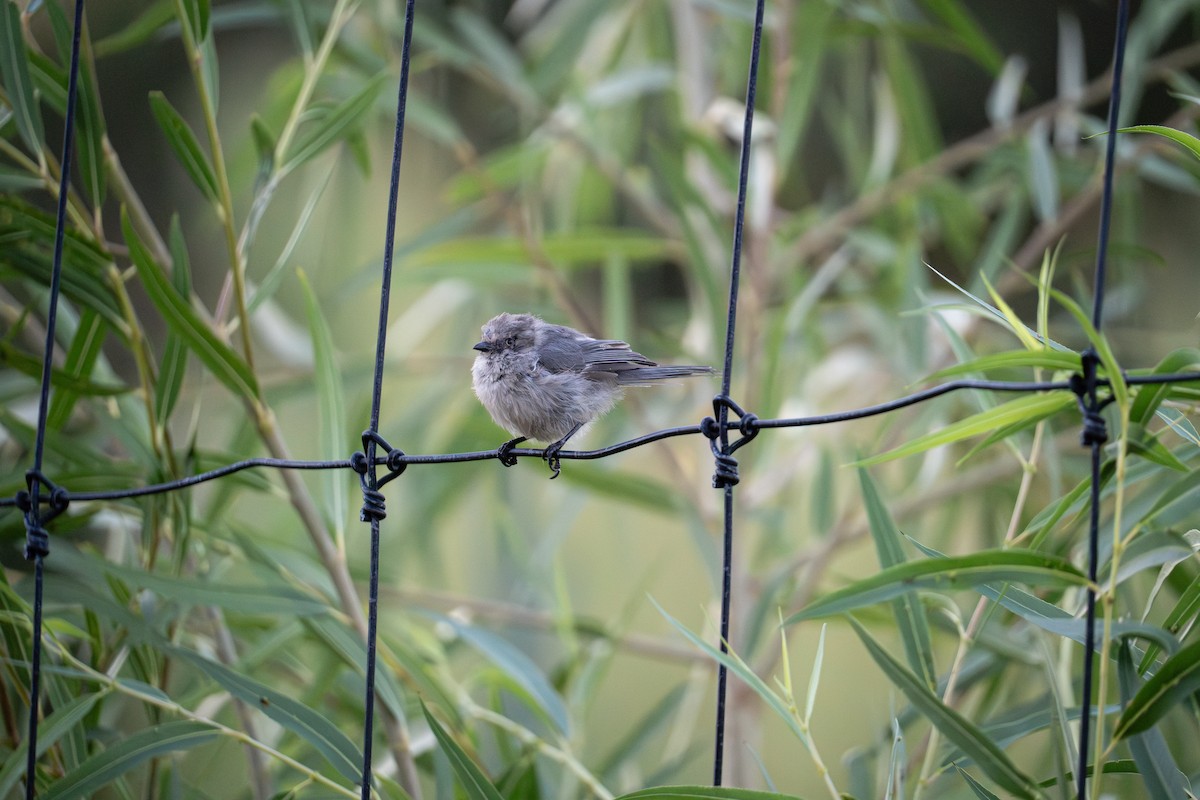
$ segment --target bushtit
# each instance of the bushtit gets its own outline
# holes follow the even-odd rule
[[[550,324],[533,315],[500,313],[482,327],[483,339],[472,347],[479,352],[472,369],[474,391],[496,423],[517,436],[500,447],[501,462],[511,466],[516,461],[506,453],[528,438],[551,443],[542,454],[557,477],[560,472],[558,454],[570,437],[611,409],[620,398],[626,385],[648,385],[669,379],[714,373],[708,366],[662,366],[633,351],[624,341],[594,339],[569,327]]]

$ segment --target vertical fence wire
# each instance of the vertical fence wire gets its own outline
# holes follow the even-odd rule
[[[366,472],[360,472],[364,497],[361,520],[370,523],[370,553],[368,599],[368,625],[366,649],[363,748],[361,800],[369,800],[372,786],[372,761],[377,649],[380,539],[380,524],[386,513],[380,487],[376,455],[377,447],[382,446],[390,454],[394,451],[379,434],[379,427],[395,237],[400,169],[403,147],[415,0],[407,0],[406,5],[391,165],[379,307],[369,428],[362,434],[365,458],[356,460],[356,471],[362,467]]]
[[[732,451],[729,440],[728,420],[731,403],[730,398],[742,249],[757,78],[765,5],[765,0],[757,0],[748,74],[741,148],[737,199],[731,259],[730,280],[721,394],[715,402],[721,454],[728,458]],[[720,621],[720,649],[722,653],[728,652],[732,595],[733,509],[735,477],[723,476],[714,480],[714,487],[724,489],[723,556]],[[723,772],[727,682],[727,668],[719,663],[718,668],[713,769],[713,786],[722,785]]]
[[[1080,396],[1084,409],[1083,445],[1090,446],[1091,474],[1087,561],[1089,585],[1086,592],[1085,624],[1081,688],[1080,737],[1075,779],[1078,800],[1086,798],[1091,732],[1093,682],[1096,635],[1096,585],[1098,574],[1102,451],[1107,437],[1100,412],[1102,405],[1097,396],[1096,354],[1090,349],[1083,354],[1083,389],[1087,396]],[[1107,267],[1107,251],[1111,224],[1115,155],[1129,11],[1129,0],[1118,0],[1115,40],[1105,148],[1103,181],[1094,282],[1094,296],[1092,323],[1096,331],[1101,331]]]
[[[49,553],[48,533],[42,525],[65,508],[65,493],[53,487],[51,512],[44,518],[41,511],[41,488],[54,486],[42,474],[57,319],[58,301],[60,293],[66,217],[72,156],[79,61],[83,0],[76,0],[68,80],[56,215],[55,240],[49,294],[33,460],[33,465],[26,475],[28,498],[24,514],[27,535],[25,557],[34,562],[34,589],[30,675],[30,699],[27,742],[25,797],[30,800],[36,796],[37,739],[39,724],[41,654],[44,570],[44,559]]]

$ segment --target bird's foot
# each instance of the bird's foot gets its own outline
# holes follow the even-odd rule
[[[549,446],[543,451],[542,458],[546,461],[548,466],[553,473],[550,479],[552,480],[558,477],[561,472],[561,467],[559,453],[565,444],[565,441],[559,441]]]
[[[506,467],[511,467],[516,465],[517,461],[517,457],[511,454],[511,451],[518,445],[526,441],[527,437],[517,437],[502,444],[497,450],[497,457],[501,464]]]

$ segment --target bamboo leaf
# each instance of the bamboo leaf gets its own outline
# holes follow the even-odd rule
[[[1113,735],[1115,739],[1121,739],[1149,730],[1171,710],[1186,702],[1187,698],[1200,689],[1200,639],[1185,646],[1166,660],[1160,668],[1137,692],[1125,708],[1115,725]]]
[[[1152,729],[1129,737],[1129,747],[1149,796],[1159,798],[1185,797],[1184,777],[1172,757],[1163,733],[1157,729]],[[1118,676],[1122,701],[1127,706],[1140,684],[1128,645],[1123,643],[1118,652]]]
[[[327,109],[305,128],[294,142],[290,151],[282,158],[283,165],[281,172],[286,174],[315,156],[341,138],[362,119],[374,104],[384,86],[389,85],[391,77],[387,71],[380,71],[356,93],[338,105]]]
[[[170,328],[178,333],[201,361],[210,369],[214,376],[224,384],[239,398],[253,398],[258,396],[257,381],[247,365],[228,345],[218,339],[187,301],[179,295],[165,277],[160,266],[155,263],[134,232],[127,213],[122,210],[122,226],[132,261],[150,298]]]
[[[219,193],[215,173],[208,159],[191,128],[160,91],[152,91],[149,95],[150,106],[154,116],[176,156],[196,186],[214,206],[219,205]]]
[[[619,796],[616,800],[799,800],[796,796],[779,793],[733,787],[721,787],[678,785],[645,788]]]
[[[1022,422],[1048,417],[1075,404],[1074,396],[1064,391],[1028,395],[972,415],[886,452],[855,462],[856,466],[869,466],[909,456],[941,446],[990,432],[994,429]]]
[[[107,692],[99,692],[74,697],[44,718],[38,726],[38,740],[37,753],[39,757],[79,724]],[[10,797],[9,793],[22,776],[26,764],[28,739],[23,739],[6,757],[0,769],[0,797]]]
[[[977,764],[979,768],[1010,795],[1023,798],[1040,798],[1041,793],[1036,784],[1019,770],[1002,749],[973,724],[953,709],[947,706],[935,695],[926,688],[919,678],[890,656],[857,621],[850,617],[849,621],[871,656],[887,677],[908,699],[944,736]]]
[[[436,738],[442,751],[446,755],[465,790],[469,800],[504,800],[504,798],[483,772],[432,715],[422,701],[422,710],[431,730]]]
[[[319,751],[342,776],[357,783],[361,778],[361,753],[355,744],[330,720],[311,708],[281,692],[218,663],[183,648],[164,646],[170,653],[194,666],[234,696],[252,708],[257,709],[286,729],[298,735]]]
[[[97,312],[89,308],[85,308],[81,311],[75,332],[62,367],[62,372],[72,378],[87,383],[100,356],[109,328]],[[67,389],[60,384],[56,384],[56,391],[52,398],[47,420],[48,427],[59,430],[68,420],[77,400],[81,393]]]
[[[1185,132],[1165,126],[1157,125],[1138,125],[1119,128],[1117,133],[1134,133],[1155,134],[1171,140],[1183,146],[1196,158],[1200,158],[1200,139]]]
[[[989,372],[993,370],[1020,368],[1042,368],[1054,371],[1064,371],[1077,372],[1080,368],[1080,358],[1078,354],[1047,349],[1011,351],[984,356],[940,370],[929,377],[931,381]]]
[[[118,743],[90,757],[74,771],[57,781],[38,796],[43,800],[64,800],[92,796],[103,787],[145,761],[178,750],[187,750],[209,742],[217,737],[218,731],[206,723],[188,720],[180,720],[157,725],[121,739]]]
[[[21,14],[18,5],[10,0],[3,0],[0,12],[0,79],[3,83],[20,136],[39,162],[43,161],[42,151],[44,136],[41,114],[28,63],[29,56],[22,33]]]
[[[892,600],[892,609],[904,647],[909,666],[931,689],[937,685],[937,672],[933,657],[931,636],[923,607],[916,591],[909,591]],[[863,499],[867,514],[869,527],[881,567],[885,569],[904,564],[906,560],[901,545],[901,535],[878,493],[877,487],[866,470],[860,468],[858,472]]]
[[[1056,556],[1019,550],[988,550],[965,556],[937,558],[900,564],[824,596],[788,618],[784,624],[837,614],[888,600],[916,589],[954,590],[959,589],[978,589],[979,585],[996,582],[1022,583],[1033,586],[1087,586],[1087,579],[1079,570],[1067,561]]]

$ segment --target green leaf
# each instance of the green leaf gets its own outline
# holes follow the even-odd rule
[[[116,744],[91,756],[75,770],[57,781],[39,795],[40,800],[65,800],[92,796],[106,785],[145,761],[178,750],[187,750],[212,741],[219,733],[207,723],[185,720],[160,724],[123,738]]]
[[[122,208],[122,227],[131,258],[149,296],[170,329],[176,331],[211,372],[239,398],[255,398],[259,395],[257,381],[246,363],[227,345],[217,338],[187,301],[179,295],[165,277],[160,266],[155,263],[133,229],[126,212]]]
[[[187,368],[188,352],[184,338],[173,328],[168,330],[155,387],[154,414],[160,425],[168,420],[178,399]],[[180,297],[189,297],[192,292],[188,254],[177,215],[172,215],[169,239],[169,246],[172,258],[172,285]]]
[[[318,154],[341,138],[362,119],[373,106],[382,89],[391,83],[391,75],[385,70],[379,72],[356,93],[335,107],[327,108],[305,127],[293,143],[289,152],[282,159],[283,165],[281,172],[286,174]]]
[[[196,42],[202,41],[208,36],[211,11],[210,0],[184,0],[183,4],[186,15],[186,20],[192,36]]]
[[[103,691],[74,697],[42,720],[38,727],[38,742],[37,753],[39,757],[79,724],[95,705],[107,693]],[[8,797],[11,789],[23,775],[26,764],[28,739],[22,738],[19,744],[7,755],[0,770],[0,797]]]
[[[1001,427],[1048,417],[1075,404],[1074,396],[1066,391],[1033,394],[1016,399],[970,416],[883,453],[855,462],[855,466],[868,466],[908,456],[975,436],[984,434]]]
[[[465,790],[469,800],[504,800],[504,798],[483,772],[432,715],[422,701],[422,710],[431,730],[434,734],[442,751],[446,755]]]
[[[794,795],[732,787],[719,787],[683,785],[644,788],[620,796],[615,800],[799,800]]]
[[[3,7],[0,11],[0,75],[22,140],[39,161],[44,163],[42,153],[44,134],[39,106],[28,64],[29,55],[22,35],[21,14],[18,5],[10,0],[0,0]]]
[[[219,205],[220,197],[215,173],[191,128],[160,91],[152,91],[149,95],[151,109],[170,146],[196,186],[214,206]]]
[[[697,635],[665,611],[652,597],[651,601],[662,616],[677,630],[695,646],[736,675],[773,709],[807,749],[809,745],[808,735],[800,726],[793,709],[775,692],[771,690],[763,680],[733,651],[722,652]]]
[[[175,18],[173,0],[158,0],[143,10],[133,22],[115,33],[94,43],[94,51],[97,58],[102,58],[129,50],[143,44]]]
[[[88,381],[100,356],[109,328],[99,314],[92,309],[84,308],[80,314],[78,323],[62,367],[62,372],[74,379]],[[47,420],[48,427],[59,430],[68,420],[80,393],[66,389],[60,385],[56,385],[56,391],[52,397]]]
[[[1119,365],[1106,338],[1097,331],[1088,316],[1072,298],[1057,290],[1051,290],[1051,295],[1077,320],[1099,358],[1106,377],[1109,381],[1112,394],[1119,408],[1128,409],[1128,388]]]
[[[976,763],[979,768],[1010,795],[1023,798],[1040,798],[1041,793],[1035,783],[1020,771],[999,746],[958,712],[942,703],[940,699],[926,688],[919,678],[890,656],[853,617],[849,617],[850,623],[871,656],[887,677],[908,699],[910,703],[952,743]]]
[[[540,668],[526,655],[501,637],[487,630],[462,623],[451,617],[439,615],[431,615],[439,621],[452,627],[462,639],[507,675],[533,699],[538,707],[563,735],[569,735],[570,723],[566,709],[561,698],[548,681]]]
[[[1125,708],[1115,725],[1113,735],[1115,739],[1121,739],[1149,730],[1172,709],[1184,704],[1191,695],[1200,689],[1200,639],[1185,646],[1166,660],[1158,671],[1140,688]]]
[[[1129,737],[1129,747],[1149,796],[1159,798],[1181,798],[1186,796],[1182,774],[1172,757],[1164,735],[1159,729],[1152,729]],[[1134,667],[1129,646],[1123,643],[1118,652],[1118,675],[1122,701],[1127,707],[1140,682]]]
[[[1063,371],[1078,372],[1080,368],[1080,359],[1079,354],[1047,349],[1002,352],[981,357],[940,370],[929,377],[930,381],[952,378],[979,373],[986,373],[994,370],[1020,368],[1042,368],[1054,371]]]
[[[341,775],[357,783],[361,777],[361,751],[332,721],[306,705],[277,690],[222,665],[183,648],[164,646],[171,654],[190,663],[248,706],[257,709],[286,729],[298,735],[319,751]]]
[[[315,380],[318,404],[318,426],[319,452],[323,458],[336,458],[346,450],[342,436],[345,422],[345,409],[341,375],[330,329],[321,309],[319,301],[304,271],[298,270],[297,275],[303,291],[313,348]],[[344,530],[347,511],[346,481],[340,471],[331,471],[325,482],[327,489],[327,518],[332,528],[340,533]]]
[[[941,591],[959,589],[977,589],[980,585],[995,582],[1011,582],[1039,586],[1087,585],[1087,578],[1069,562],[1056,556],[1020,550],[986,550],[966,556],[937,558],[901,564],[824,596],[788,618],[784,624],[837,614],[888,600],[915,589],[936,589]]]
[[[976,780],[968,773],[956,765],[956,769],[959,775],[968,785],[976,797],[980,800],[1000,800],[998,796],[993,793]]]
[[[937,686],[937,672],[933,657],[931,637],[926,616],[919,597],[915,591],[909,591],[892,600],[892,607],[909,666],[931,689]],[[877,487],[865,469],[858,469],[859,479],[870,530],[881,567],[885,569],[904,564],[906,560],[900,544],[901,535],[878,493]]]
[[[1165,126],[1157,125],[1138,125],[1119,128],[1117,133],[1144,133],[1162,136],[1184,146],[1194,156],[1200,159],[1200,139],[1185,132]]]
[[[1162,623],[1162,628],[1171,634],[1178,634],[1188,622],[1194,618],[1200,611],[1200,576],[1198,574],[1180,595],[1175,605],[1168,613]],[[1139,673],[1145,673],[1152,664],[1159,651],[1157,645],[1149,648],[1138,666]]]

